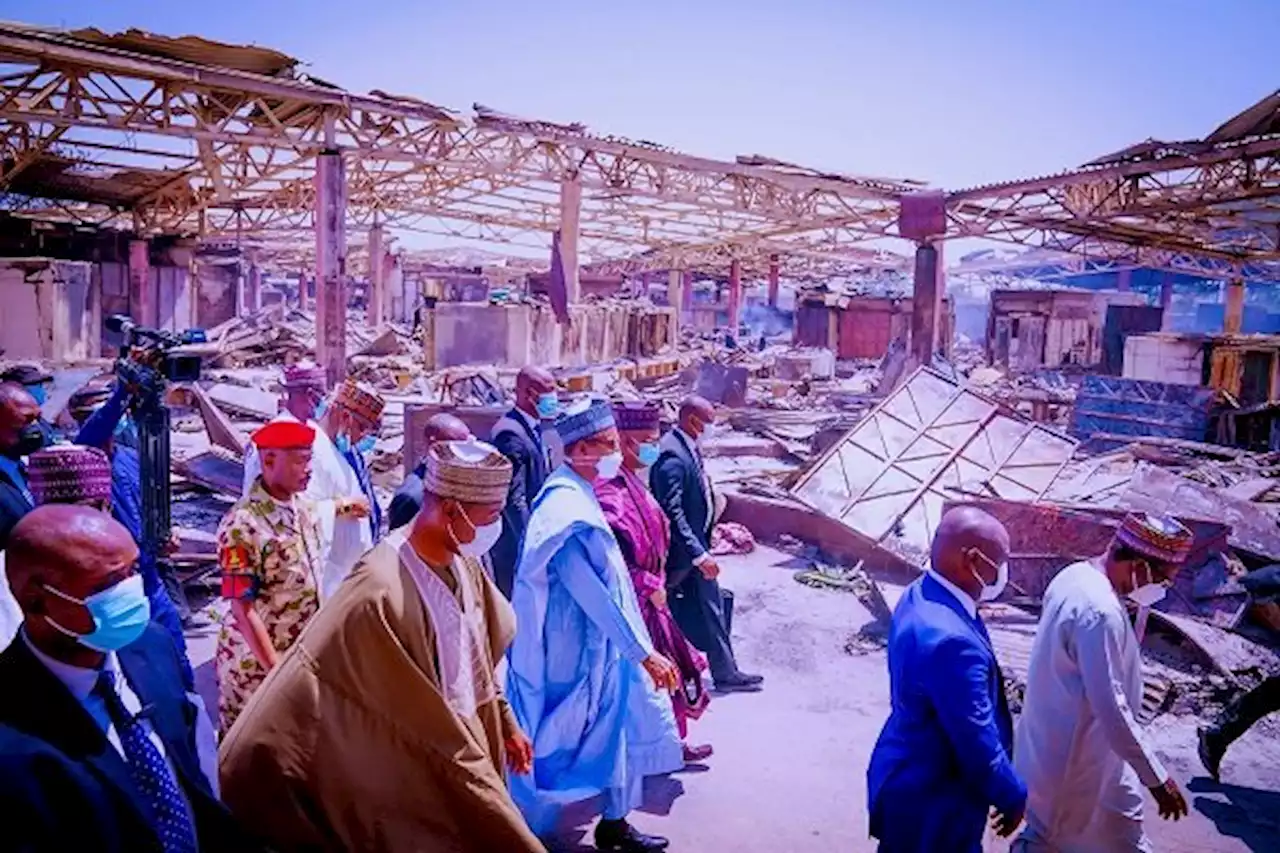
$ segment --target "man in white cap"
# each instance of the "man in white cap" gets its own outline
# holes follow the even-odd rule
[[[543,850],[510,798],[503,773],[529,773],[533,748],[512,715],[494,672],[516,629],[512,610],[478,562],[497,538],[512,468],[493,447],[474,441],[437,441],[426,454],[423,504],[407,533],[396,532],[369,553],[307,628],[222,744],[221,766],[224,800],[242,822],[280,850],[355,850],[532,853]]]
[[[640,802],[643,776],[665,774],[684,767],[683,752],[669,693],[677,687],[678,673],[671,662],[655,651],[643,620],[624,556],[593,492],[593,482],[618,476],[623,459],[611,406],[606,401],[587,398],[570,405],[555,424],[565,449],[565,462],[552,473],[534,500],[516,576],[512,601],[520,626],[511,649],[508,692],[518,720],[534,739],[534,773],[512,777],[512,794],[534,830],[545,837],[556,829],[564,806],[603,795],[603,814],[594,834],[598,850],[631,853],[666,849],[668,840],[638,832],[625,818]]]
[[[1161,818],[1177,820],[1188,813],[1187,804],[1176,782],[1160,762],[1135,717],[1143,692],[1140,652],[1141,633],[1149,608],[1159,602],[1192,548],[1193,535],[1175,519],[1133,513],[1125,519],[1105,555],[1064,568],[1048,585],[1030,661],[1023,711],[1016,730],[1014,762],[1028,789],[1025,831],[1011,849],[1017,853],[1146,853],[1153,849],[1143,827],[1144,786],[1156,800]],[[1126,611],[1126,600],[1136,607],[1139,628],[1136,633]]]

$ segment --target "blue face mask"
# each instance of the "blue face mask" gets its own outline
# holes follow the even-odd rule
[[[356,450],[363,455],[367,455],[373,451],[376,446],[377,438],[373,435],[368,435],[361,439],[356,445]]]
[[[555,417],[560,411],[560,403],[557,394],[553,392],[549,392],[540,396],[536,405],[536,409],[539,415],[543,419],[550,419]]]
[[[135,574],[115,585],[81,600],[46,585],[47,591],[67,601],[82,605],[89,611],[96,628],[88,634],[80,635],[65,628],[46,616],[49,623],[60,632],[76,639],[87,648],[104,653],[116,651],[132,643],[141,636],[150,620],[150,604],[144,590],[142,576]]]
[[[656,463],[659,457],[660,453],[657,443],[644,443],[639,446],[637,453],[638,460],[642,466],[649,467]]]
[[[314,411],[314,420],[318,421],[323,418],[328,408],[328,401],[322,398],[316,405]]]
[[[335,446],[339,453],[346,454],[350,451],[351,447],[349,437],[344,433],[340,433],[335,440]]]
[[[43,406],[47,399],[47,386],[44,384],[37,384],[39,385],[27,386],[26,389],[39,406]]]

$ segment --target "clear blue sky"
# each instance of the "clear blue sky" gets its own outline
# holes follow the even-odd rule
[[[661,142],[691,153],[722,158],[753,152],[843,172],[922,179],[950,188],[1059,171],[1148,137],[1177,139],[1203,136],[1223,120],[1280,87],[1280,0],[795,0],[767,3],[756,0],[651,0],[641,3],[491,0],[364,0],[149,2],[138,0],[0,0],[0,17],[33,23],[118,29],[135,26],[172,35],[196,33],[215,39],[272,46],[308,61],[311,73],[357,91],[379,88],[463,109],[477,101],[511,113],[587,124],[591,129]]]

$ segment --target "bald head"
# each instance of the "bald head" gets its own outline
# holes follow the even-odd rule
[[[53,586],[70,595],[83,598],[113,583],[110,579],[113,572],[121,567],[130,568],[137,558],[138,549],[127,529],[106,513],[86,506],[67,504],[51,504],[38,507],[18,521],[11,531],[6,550],[6,571],[15,595],[25,607],[32,580]]]
[[[38,427],[40,408],[33,396],[21,385],[7,382],[0,384],[0,453],[14,458],[26,455],[40,448],[43,436]]]
[[[1008,560],[1010,548],[1009,536],[1003,524],[984,511],[971,507],[960,507],[948,511],[940,521],[932,543],[931,556],[931,568],[967,592],[976,600],[984,584],[995,583],[998,566]]]
[[[685,398],[681,403],[678,414],[678,421],[682,430],[692,438],[697,439],[709,424],[713,423],[715,418],[715,411],[713,405],[703,397],[696,395],[692,395]]]
[[[545,368],[534,365],[530,365],[521,369],[516,378],[516,407],[535,420],[539,418],[538,409],[538,399],[544,395],[554,393],[556,389],[556,382],[554,376]]]
[[[425,425],[424,434],[427,448],[438,441],[460,441],[470,439],[472,435],[467,425],[454,415],[446,413],[441,413],[432,416]]]

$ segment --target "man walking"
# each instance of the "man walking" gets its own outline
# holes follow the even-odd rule
[[[77,850],[152,851],[167,853],[261,850],[219,803],[204,769],[215,762],[199,754],[198,711],[186,695],[178,657],[165,631],[149,623],[149,608],[140,577],[133,572],[139,551],[127,529],[104,513],[85,506],[49,505],[32,510],[12,531],[9,550],[9,574],[26,619],[20,635],[0,656],[0,798],[5,816],[4,849],[48,853]]]
[[[986,628],[977,612],[977,602],[996,599],[1007,581],[1008,534],[998,521],[975,508],[959,508],[946,513],[939,524],[932,544],[930,568],[907,588],[894,612],[889,635],[888,654],[892,709],[873,751],[867,773],[870,834],[880,840],[880,853],[980,853],[989,811],[994,809],[997,832],[1006,838],[1021,824],[1027,790],[1011,763],[1013,728],[1000,672]]]
[[[545,368],[528,366],[521,370],[516,379],[516,399],[514,408],[496,423],[492,432],[492,443],[513,465],[513,477],[503,516],[503,534],[490,554],[496,585],[509,600],[512,596],[515,572],[522,538],[528,525],[532,504],[548,475],[551,457],[541,432],[541,422],[555,417],[559,410],[555,379]]]
[[[678,426],[661,441],[660,454],[650,473],[651,490],[669,520],[672,531],[666,570],[670,609],[685,636],[707,656],[716,689],[723,691],[759,691],[764,677],[740,672],[732,647],[730,635],[731,594],[722,590],[717,580],[720,569],[710,550],[710,536],[714,521],[714,496],[698,443],[714,416],[714,410],[707,400],[693,395],[681,403]]]
[[[617,477],[623,460],[610,404],[585,398],[569,408],[555,423],[567,455],[535,499],[521,556],[512,603],[520,625],[511,649],[507,693],[520,725],[534,738],[534,773],[512,777],[512,794],[534,830],[543,837],[555,829],[564,806],[603,795],[603,814],[594,834],[598,850],[643,853],[667,848],[667,840],[638,832],[625,818],[640,802],[644,776],[671,773],[685,765],[669,692],[676,688],[678,675],[672,663],[652,649],[624,557],[595,497],[592,483]]]
[[[222,769],[226,799],[235,814],[281,850],[492,853],[532,853],[543,850],[508,794],[504,773],[530,773],[533,748],[512,715],[494,670],[517,628],[511,607],[482,570],[478,558],[493,544],[509,483],[511,466],[493,447],[472,441],[433,444],[426,457],[423,505],[407,532],[392,535],[368,554],[280,661],[279,670],[223,742]]]
[[[1143,787],[1152,792],[1163,818],[1176,820],[1188,813],[1180,788],[1161,764],[1135,718],[1143,693],[1139,638],[1129,620],[1123,601],[1133,602],[1142,625],[1148,608],[1158,602],[1191,549],[1192,533],[1174,519],[1142,515],[1127,515],[1105,555],[1064,568],[1048,585],[1030,661],[1026,693],[1016,739],[1016,766],[1028,785],[1027,827],[1012,849],[1021,853],[1145,853],[1154,849],[1143,831]]]

